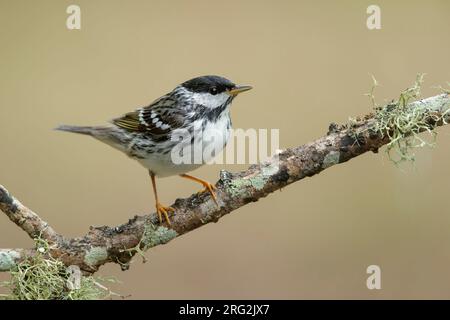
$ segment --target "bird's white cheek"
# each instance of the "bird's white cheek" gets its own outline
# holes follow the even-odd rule
[[[215,95],[214,95],[207,93],[196,93],[193,95],[193,99],[195,103],[200,104],[206,107],[213,109],[221,106],[228,100],[229,96],[226,92]]]

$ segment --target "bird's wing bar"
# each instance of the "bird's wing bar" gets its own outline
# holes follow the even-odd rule
[[[163,96],[147,106],[126,114],[118,118],[112,120],[112,123],[126,130],[133,132],[137,132],[148,133],[153,136],[157,136],[164,135],[174,129],[181,127],[183,123],[183,118],[175,105],[176,101],[173,97],[168,94]]]

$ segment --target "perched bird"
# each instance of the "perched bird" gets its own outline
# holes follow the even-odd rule
[[[174,161],[173,154],[174,149],[180,146],[180,136],[184,144],[183,151],[188,150],[203,149],[211,144],[214,150],[223,150],[230,135],[231,123],[229,108],[234,98],[240,93],[251,89],[251,86],[239,86],[222,77],[211,75],[191,79],[175,87],[172,91],[156,100],[147,106],[139,108],[118,118],[112,120],[110,125],[104,126],[77,126],[61,125],[55,129],[89,135],[119,150],[140,163],[147,169],[151,178],[158,216],[161,224],[163,214],[166,220],[170,224],[168,213],[175,210],[171,207],[163,206],[158,199],[155,177],[164,177],[176,175],[198,182],[204,186],[204,191],[209,192],[216,203],[215,186],[204,180],[185,174],[208,162],[215,153],[208,157],[202,157],[200,161],[182,162]],[[223,135],[223,139],[211,139],[218,132]]]

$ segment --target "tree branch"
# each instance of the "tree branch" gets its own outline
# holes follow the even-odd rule
[[[211,222],[216,222],[223,216],[251,202],[256,201],[285,186],[301,179],[315,175],[327,168],[347,161],[368,151],[377,152],[379,148],[391,142],[391,128],[384,132],[375,130],[377,122],[376,114],[369,114],[349,126],[330,125],[329,132],[324,136],[308,144],[284,150],[264,163],[250,166],[247,170],[237,173],[221,171],[217,186],[218,208],[208,194],[196,194],[184,199],[177,199],[172,206],[176,212],[171,216],[172,224],[170,228],[166,224],[160,225],[156,214],[132,217],[128,222],[117,227],[92,227],[84,237],[69,239],[57,234],[48,224],[10,195],[6,189],[0,187],[0,209],[5,212],[10,219],[34,238],[39,235],[50,243],[49,254],[68,265],[77,265],[86,273],[96,272],[101,265],[110,262],[119,263],[124,270],[128,268],[131,258],[137,253],[167,242],[179,236]],[[406,111],[416,114],[421,113],[421,120],[427,126],[418,128],[417,131],[432,130],[436,127],[446,124],[450,119],[450,99],[448,94],[441,94],[406,105]],[[18,262],[33,254],[35,249],[1,249],[0,254],[0,271],[10,270]]]
[[[4,212],[12,222],[13,222],[22,229],[33,239],[37,237],[41,237],[51,243],[57,241],[59,236],[50,226],[35,213],[31,210],[23,205],[21,202],[11,195],[9,193],[1,184],[0,186],[0,210]]]

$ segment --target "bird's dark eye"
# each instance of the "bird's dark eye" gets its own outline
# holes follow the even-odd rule
[[[215,95],[218,93],[217,87],[211,87],[209,91],[210,94]]]

